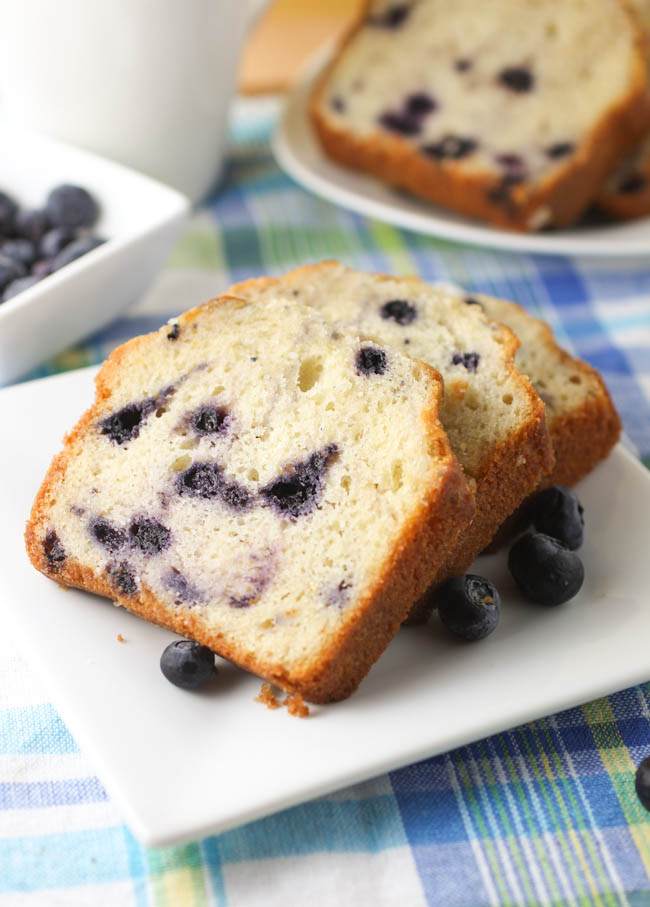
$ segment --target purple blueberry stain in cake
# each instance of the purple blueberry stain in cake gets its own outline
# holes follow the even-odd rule
[[[107,436],[113,443],[121,445],[138,437],[141,428],[149,415],[157,406],[157,401],[151,397],[140,402],[128,404],[117,411],[104,418],[100,423],[101,433]]]
[[[138,586],[136,576],[127,561],[120,561],[122,562],[109,564],[106,569],[106,571],[114,586],[120,591],[127,595],[132,596],[137,592]]]
[[[170,530],[157,520],[144,517],[136,517],[131,522],[128,529],[128,535],[131,545],[143,554],[148,556],[152,556],[160,553],[170,546],[171,536]]]
[[[211,404],[204,404],[189,415],[188,421],[193,431],[201,437],[222,434],[226,432],[229,420],[229,411],[224,407]]]
[[[529,68],[522,66],[513,66],[504,68],[498,75],[497,79],[504,87],[513,92],[518,93],[526,93],[532,90],[534,86],[534,77]]]
[[[48,530],[42,543],[43,551],[45,555],[48,565],[53,572],[57,572],[66,559],[67,555],[65,550],[55,530]]]
[[[281,514],[293,519],[306,515],[318,504],[322,491],[326,472],[332,460],[338,453],[338,445],[330,444],[321,450],[315,452],[305,459],[289,465],[279,477],[260,489],[260,496]]]
[[[97,518],[90,522],[89,529],[92,537],[107,550],[114,553],[124,546],[126,542],[126,536],[124,531],[115,526],[108,520],[104,518]]]
[[[260,600],[264,592],[269,585],[276,571],[276,560],[275,553],[271,548],[267,547],[260,551],[251,551],[248,556],[244,574],[231,577],[229,584],[235,587],[227,592],[227,600],[229,605],[234,608],[245,608],[255,604]]]
[[[467,296],[464,300],[465,304],[474,306],[478,306],[482,310],[484,310],[484,305],[478,300],[471,296]]]
[[[346,106],[345,102],[340,95],[334,95],[330,100],[330,105],[332,109],[336,112],[341,114],[345,112]]]
[[[180,327],[178,323],[174,323],[171,327],[171,329],[166,336],[168,340],[173,341],[177,340],[179,336],[180,332]]]
[[[552,159],[558,159],[572,154],[575,150],[575,146],[572,142],[557,142],[547,147],[546,152],[547,156]]]
[[[457,72],[462,73],[469,71],[473,65],[472,61],[466,58],[460,58],[455,61],[454,66]]]
[[[421,124],[418,118],[403,112],[387,111],[380,115],[378,119],[379,124],[386,130],[405,136],[413,136],[418,134],[421,130]]]
[[[399,299],[393,299],[384,303],[380,309],[380,315],[383,320],[391,320],[401,326],[405,326],[410,324],[417,318],[417,310],[415,306],[407,300]]]
[[[417,118],[421,118],[436,110],[438,105],[435,99],[430,95],[424,92],[416,92],[407,96],[404,106],[404,113]]]
[[[453,353],[451,360],[452,364],[457,365],[461,365],[469,372],[475,373],[477,370],[480,359],[480,355],[476,352],[464,352],[462,353]]]
[[[526,164],[524,158],[520,155],[513,153],[508,152],[495,155],[495,161],[506,173],[506,178],[511,182],[518,182],[525,178],[526,170]]]
[[[422,153],[430,157],[441,160],[446,159],[458,160],[466,157],[472,154],[478,146],[477,140],[470,138],[466,138],[448,134],[437,142],[424,145],[421,149]]]
[[[331,607],[333,606],[342,607],[349,598],[352,584],[348,579],[341,579],[338,584],[335,584],[327,588],[324,593],[324,598],[326,606]]]
[[[176,489],[179,495],[211,500],[219,499],[234,510],[246,510],[252,503],[252,495],[248,490],[233,480],[229,480],[224,477],[222,467],[214,461],[194,462],[187,470],[180,473],[176,480]]]
[[[411,11],[411,7],[407,4],[393,4],[387,8],[384,12],[372,17],[368,20],[369,24],[378,27],[391,29],[395,29],[401,27],[408,17]]]
[[[355,358],[355,367],[357,374],[367,376],[384,374],[388,368],[388,362],[386,352],[379,347],[373,346],[366,346],[357,351]]]
[[[173,567],[164,577],[163,582],[167,589],[174,594],[175,604],[195,604],[202,600],[202,595],[187,579],[177,568]]]
[[[647,184],[647,180],[641,173],[635,172],[624,178],[618,186],[618,192],[622,194],[634,194],[642,190]]]

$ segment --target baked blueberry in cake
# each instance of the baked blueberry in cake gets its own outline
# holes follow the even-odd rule
[[[115,351],[98,374],[96,401],[66,439],[37,496],[26,532],[28,553],[35,566],[53,580],[110,597],[134,613],[192,639],[286,689],[317,703],[343,698],[355,689],[448,556],[474,512],[472,495],[439,421],[443,382],[436,371],[394,349],[332,326],[312,309],[273,295],[257,302],[225,297],[190,311],[153,334],[135,339]]]
[[[433,202],[510,229],[532,231],[572,224],[598,195],[604,182],[624,153],[633,147],[650,127],[650,104],[643,30],[626,3],[617,0],[497,0],[481,5],[471,0],[411,0],[397,5],[387,0],[370,0],[362,17],[319,80],[310,102],[313,124],[326,153],[344,165],[368,171],[390,183]]]

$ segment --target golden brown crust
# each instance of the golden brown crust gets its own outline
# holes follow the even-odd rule
[[[64,448],[54,459],[35,500],[25,534],[27,552],[35,568],[56,582],[87,590],[112,599],[140,617],[198,641],[228,659],[292,693],[299,693],[312,703],[336,701],[350,695],[388,644],[407,614],[411,604],[424,592],[434,571],[441,565],[457,541],[458,533],[472,518],[474,511],[473,498],[439,421],[436,405],[423,414],[433,455],[438,458],[439,468],[444,474],[439,483],[424,490],[418,508],[400,536],[396,538],[381,575],[340,628],[335,638],[314,662],[290,675],[282,664],[265,663],[256,654],[204,627],[198,612],[165,606],[145,585],[135,596],[130,596],[114,586],[107,574],[99,575],[69,556],[57,570],[44,555],[43,540],[49,528],[48,513],[66,473],[66,468],[111,393],[111,384],[128,356],[148,341],[146,335],[132,340],[112,353],[96,377],[96,400],[64,440]],[[205,309],[201,305],[177,319],[185,328]],[[437,401],[441,399],[442,381],[434,368],[422,363],[438,390]],[[221,305],[230,296],[208,302],[204,306]]]
[[[381,131],[364,138],[331,123],[325,112],[324,93],[331,72],[365,18],[365,14],[340,44],[332,59],[317,80],[309,102],[310,118],[325,152],[344,166],[369,172],[383,181],[439,205],[506,229],[522,232],[533,232],[547,226],[562,228],[574,223],[598,195],[604,182],[624,153],[634,147],[650,126],[650,90],[644,53],[646,37],[637,25],[638,58],[628,96],[604,118],[578,151],[562,168],[557,168],[535,187],[522,183],[504,189],[503,182],[492,172],[466,173],[452,162],[436,161],[421,154],[406,141]]]

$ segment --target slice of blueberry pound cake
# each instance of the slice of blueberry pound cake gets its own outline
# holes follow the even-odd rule
[[[136,338],[115,351],[99,372],[95,403],[67,437],[36,498],[26,532],[27,549],[34,566],[55,581],[108,596],[138,615],[196,640],[267,680],[317,703],[340,699],[353,692],[446,558],[473,513],[473,498],[438,418],[443,386],[435,370],[396,351],[334,328],[311,309],[273,297],[255,303],[224,297],[188,312],[154,334]]]
[[[574,485],[608,455],[620,436],[621,422],[601,375],[585,361],[572,356],[558,345],[548,324],[532,316],[520,306],[512,302],[481,294],[473,294],[472,300],[482,307],[488,316],[505,324],[519,337],[520,345],[515,354],[515,362],[520,371],[527,375],[546,405],[546,419],[555,457],[555,464],[552,472],[543,479],[543,484]],[[456,291],[460,297],[467,298],[461,289]]]
[[[500,525],[552,467],[553,456],[545,420],[544,405],[528,379],[515,368],[514,357],[518,342],[512,331],[487,317],[481,306],[442,287],[434,287],[416,278],[395,278],[358,272],[333,261],[295,270],[278,279],[262,278],[238,285],[229,291],[250,299],[283,297],[313,306],[323,316],[385,348],[401,350],[431,364],[443,377],[446,391],[440,418],[475,495],[476,513],[471,524],[464,530],[454,551],[436,573],[436,583],[463,572],[490,541]]]
[[[565,226],[575,221],[599,192],[605,178],[650,125],[650,101],[641,27],[624,3],[613,0],[495,0],[479,9],[475,0],[370,0],[363,16],[317,84],[311,100],[311,118],[326,153],[344,165],[366,170],[386,181],[430,201],[506,228],[528,231]]]

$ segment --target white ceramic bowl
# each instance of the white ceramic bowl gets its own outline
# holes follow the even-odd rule
[[[102,210],[94,232],[106,239],[105,243],[4,303],[0,304],[0,385],[10,383],[47,358],[107,324],[143,294],[168,257],[186,219],[190,202],[180,193],[141,174],[85,151],[0,123],[0,189],[12,196],[21,206],[41,208],[50,189],[61,183],[73,183],[86,187],[96,198]]]

